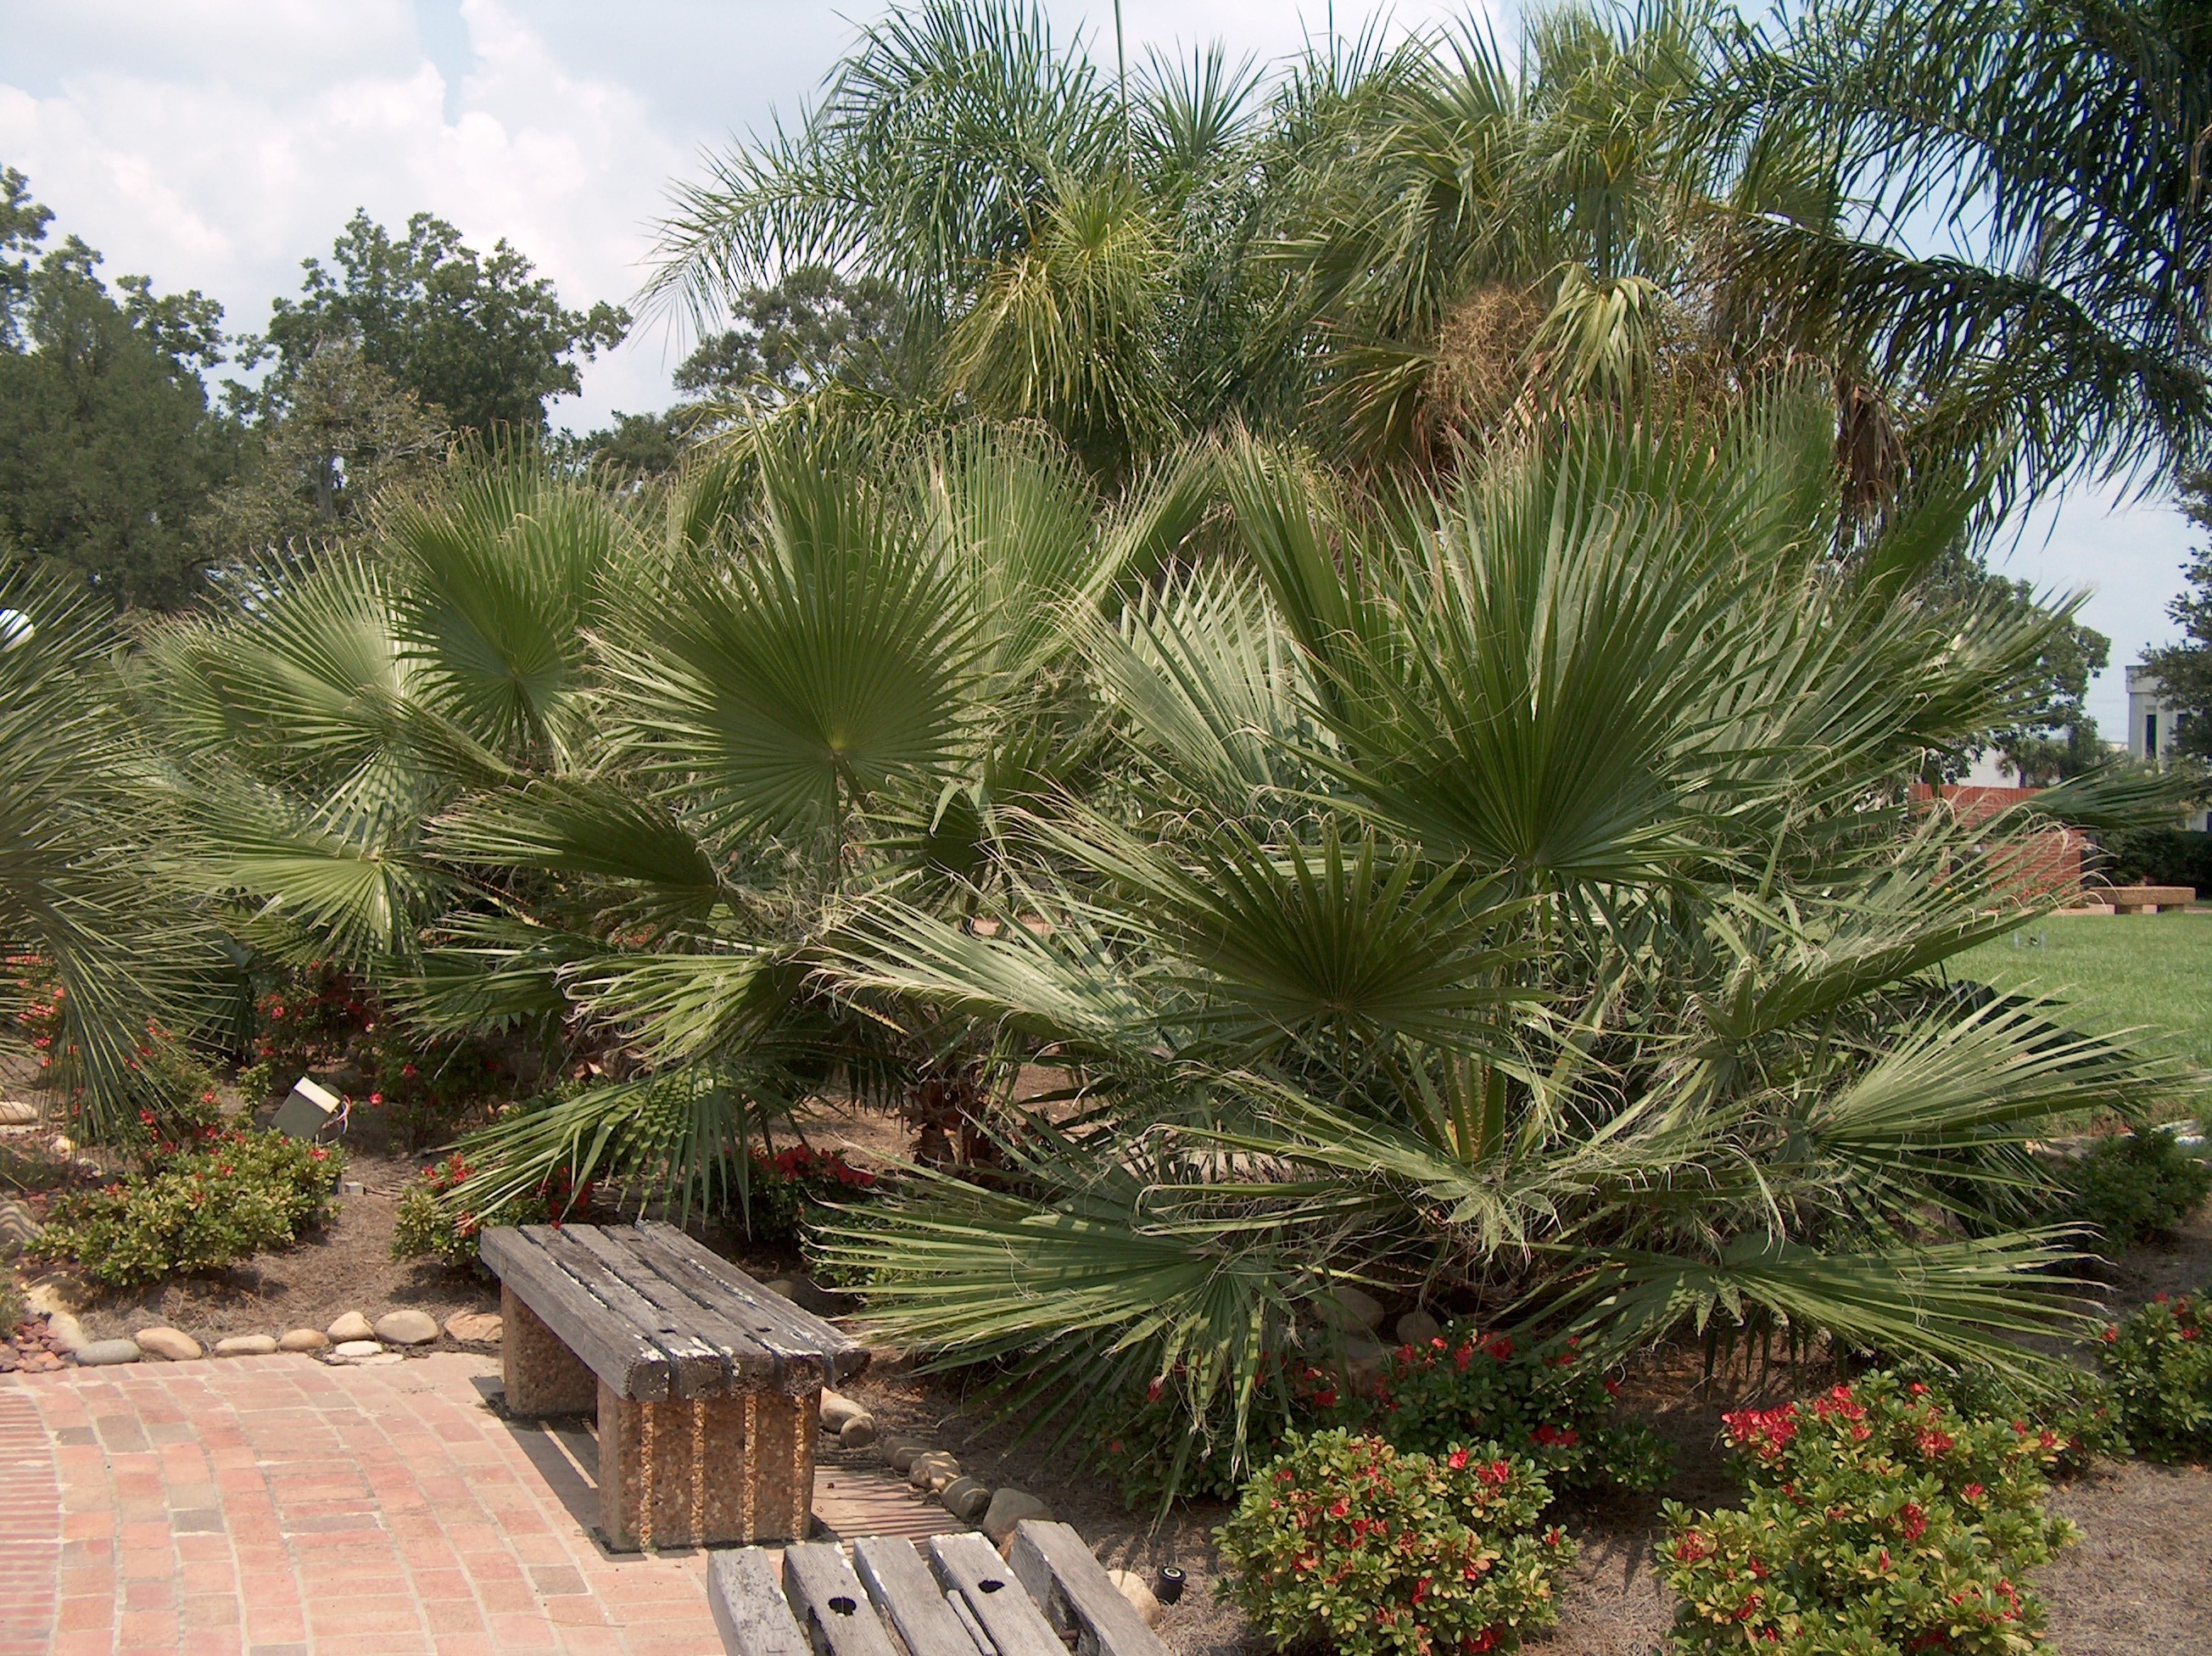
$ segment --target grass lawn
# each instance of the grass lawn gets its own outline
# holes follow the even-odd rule
[[[2081,1008],[2083,1025],[2099,1028],[2137,1027],[2148,1040],[2212,1073],[2212,912],[2130,916],[2051,916],[1954,959],[1952,975],[1985,981],[2002,988],[2033,988],[2061,996]]]

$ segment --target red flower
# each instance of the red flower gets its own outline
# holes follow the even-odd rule
[[[1483,1349],[1492,1360],[1502,1363],[1512,1357],[1515,1348],[1510,1338],[1502,1334],[1492,1336],[1483,1343]]]
[[[1978,1482],[1972,1482],[1965,1487],[1961,1493],[1963,1498],[1970,1501],[1978,1500],[1984,1493],[1984,1486]]]
[[[1928,1524],[1925,1514],[1917,1503],[1907,1502],[1899,1511],[1899,1528],[1905,1539],[1909,1542],[1917,1542],[1925,1531]]]
[[[1462,1447],[1453,1450],[1448,1458],[1448,1464],[1452,1470],[1462,1470],[1466,1469],[1471,1458],[1470,1452],[1467,1448]]]
[[[1673,1551],[1678,1562],[1686,1565],[1693,1565],[1712,1556],[1715,1549],[1711,1542],[1699,1531],[1692,1530],[1678,1537]]]
[[[1458,1369],[1463,1372],[1469,1367],[1474,1353],[1474,1349],[1470,1343],[1462,1342],[1453,1353],[1454,1362]]]

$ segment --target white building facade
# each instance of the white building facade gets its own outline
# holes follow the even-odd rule
[[[2165,700],[2160,683],[2147,667],[2136,665],[2127,667],[2128,716],[2126,749],[2131,757],[2161,763],[2174,751],[2175,740],[2181,725],[2191,715],[2176,712]],[[2185,825],[2193,830],[2212,831],[2212,813],[2198,809],[2189,813]]]

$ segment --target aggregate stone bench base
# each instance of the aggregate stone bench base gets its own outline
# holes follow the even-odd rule
[[[508,1411],[523,1415],[598,1412],[601,1529],[611,1549],[733,1543],[805,1537],[811,1528],[819,1396],[825,1381],[842,1381],[866,1367],[867,1351],[837,1329],[771,1292],[670,1226],[645,1223],[634,1227],[496,1227],[484,1232],[479,1251],[501,1282],[503,1367]]]
[[[784,1549],[781,1562],[757,1546],[715,1555],[709,1569],[709,1598],[727,1656],[1166,1656],[1165,1648],[1112,1583],[1076,1532],[1065,1524],[1031,1519],[1018,1524],[1006,1561],[975,1533],[933,1537],[926,1559],[902,1538],[870,1537],[854,1542],[851,1564],[830,1543],[803,1543]]]
[[[2195,887],[2139,886],[2124,887],[2112,887],[2094,892],[2095,896],[2111,904],[2116,914],[2134,914],[2150,910],[2161,912],[2187,909],[2196,899]]]

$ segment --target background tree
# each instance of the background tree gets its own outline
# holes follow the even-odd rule
[[[202,373],[224,361],[221,307],[197,292],[157,296],[146,277],[124,277],[112,292],[96,273],[100,255],[74,236],[45,248],[51,212],[30,199],[25,177],[10,168],[0,174],[0,533],[27,554],[60,564],[118,606],[173,607],[192,596],[204,555],[190,526],[210,488],[234,474],[241,442],[235,422],[210,409]]]
[[[2170,613],[2184,631],[2183,642],[2147,652],[2144,661],[2160,683],[2165,697],[2180,715],[2173,734],[2173,748],[2183,753],[2212,762],[2212,545],[2198,549],[2184,572],[2187,588],[2170,605]],[[2185,512],[2201,527],[2212,531],[2212,473],[2200,472],[2185,481],[2182,491]]]
[[[486,256],[465,247],[456,227],[426,213],[413,215],[401,240],[358,210],[332,246],[332,268],[307,259],[301,298],[276,301],[266,334],[256,344],[277,356],[262,393],[282,408],[319,350],[335,344],[352,344],[363,359],[457,428],[489,435],[501,426],[535,436],[546,429],[545,399],[580,389],[577,363],[620,342],[630,324],[627,312],[601,301],[581,312],[562,307],[550,281],[537,275],[531,261],[502,238]]]

